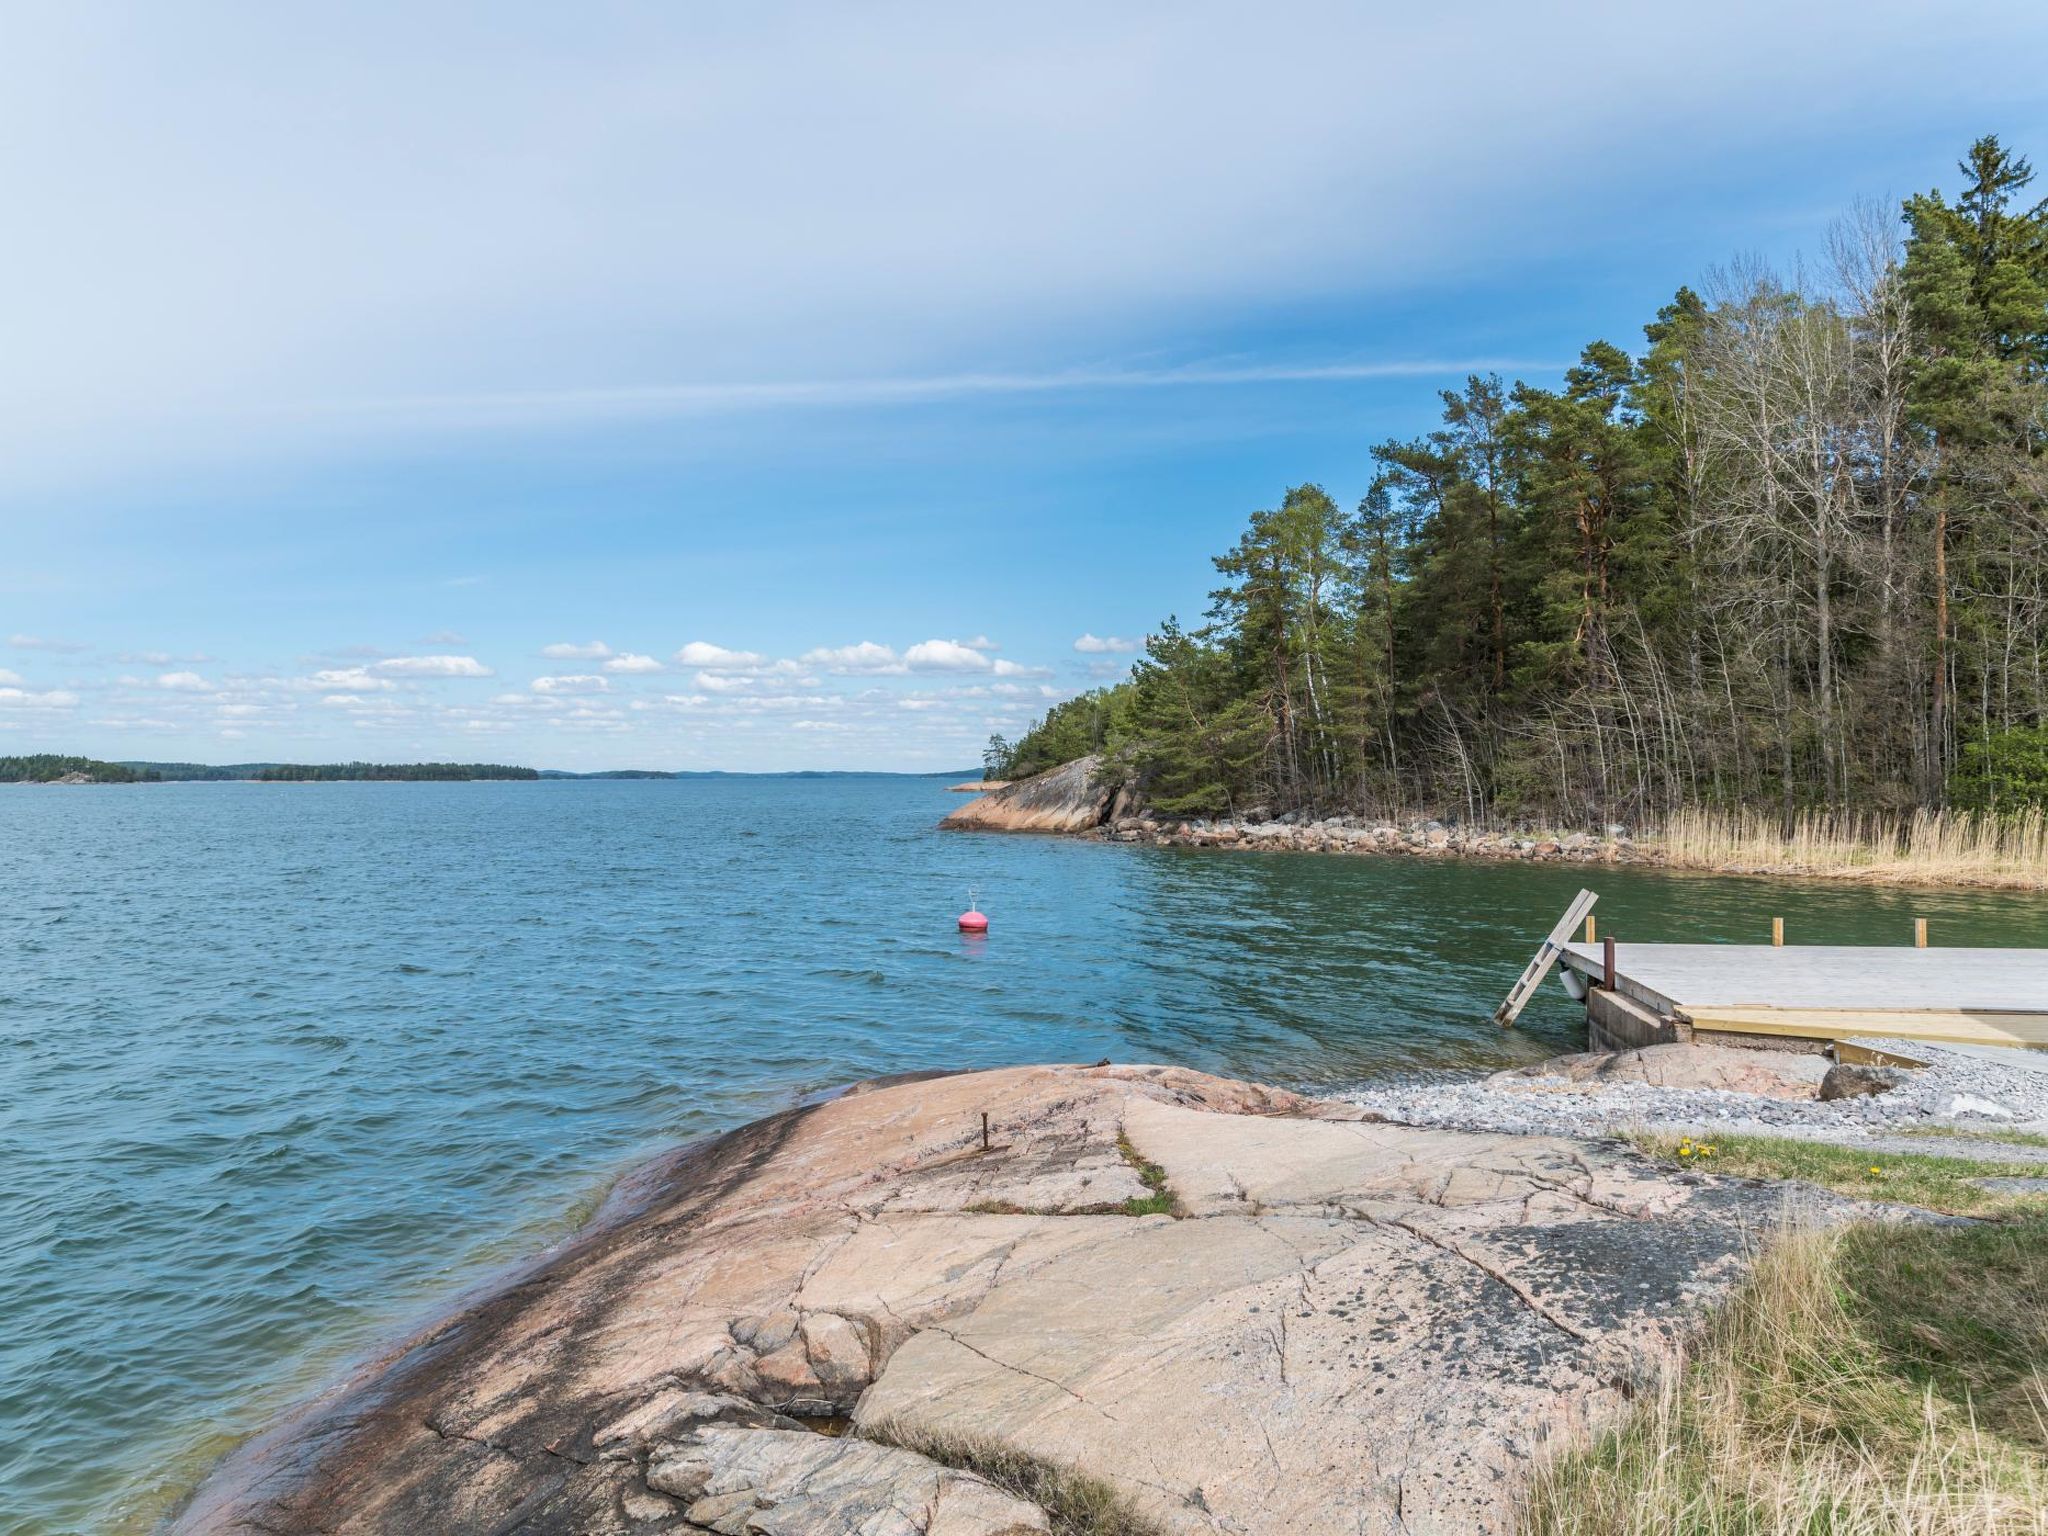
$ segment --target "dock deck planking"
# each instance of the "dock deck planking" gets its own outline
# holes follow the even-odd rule
[[[1621,943],[1616,946],[1617,987],[1655,1009],[1683,1016],[1699,1029],[1812,1040],[1875,1035],[1998,1046],[2048,1046],[2048,950],[2025,949]],[[1602,955],[1593,945],[1572,942],[1561,955],[1566,966],[1597,985],[1603,973]]]

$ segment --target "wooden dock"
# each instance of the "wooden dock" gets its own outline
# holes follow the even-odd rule
[[[1614,945],[1614,990],[1647,1013],[1700,1033],[1774,1037],[1793,1043],[1880,1036],[1961,1044],[2048,1047],[2048,949],[1622,943]],[[1558,954],[1574,994],[1603,985],[1605,958],[1600,945],[1571,941]]]

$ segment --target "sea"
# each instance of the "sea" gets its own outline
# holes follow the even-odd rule
[[[1623,939],[1761,941],[1781,915],[1791,942],[1910,942],[1913,917],[1929,917],[1937,944],[2039,944],[2048,938],[2048,900],[2004,894],[1908,891],[1567,866],[1201,851],[935,829],[957,798],[940,778],[844,775],[474,783],[188,784],[0,788],[0,1510],[4,1536],[150,1531],[228,1447],[454,1297],[573,1232],[636,1161],[869,1075],[1053,1060],[1169,1063],[1324,1092],[1382,1077],[1503,1066],[1575,1047],[1581,1016],[1552,982],[1511,1032],[1489,1016],[1578,887],[1597,889],[1602,930]],[[986,937],[962,935],[955,918],[972,903],[991,919]]]

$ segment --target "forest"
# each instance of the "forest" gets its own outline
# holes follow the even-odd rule
[[[1718,269],[1659,309],[1634,352],[1596,340],[1554,389],[1478,376],[1443,394],[1441,423],[1423,436],[1373,447],[1374,477],[1350,507],[1316,483],[1291,488],[1214,561],[1219,581],[1200,623],[1161,622],[1127,681],[1060,703],[1016,742],[990,741],[987,770],[1009,778],[1102,752],[1168,814],[1242,813],[1249,806],[1390,813],[1420,808],[1470,821],[1655,824],[1687,807],[1738,808],[1792,818],[1814,810],[2006,809],[2048,800],[2048,199],[2034,200],[2028,161],[1986,136],[1960,161],[1960,190],[1858,209],[1835,222],[1820,260],[1783,272],[1749,259]]]
[[[78,756],[45,754],[0,756],[0,783],[50,783],[73,776],[97,783],[131,783],[143,781],[149,777],[130,766]]]

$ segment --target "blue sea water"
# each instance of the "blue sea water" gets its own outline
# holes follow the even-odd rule
[[[1973,944],[2043,942],[2048,904],[2036,898],[1810,887],[1563,867],[1191,852],[934,830],[955,800],[932,778],[846,777],[456,784],[192,785],[0,789],[0,1462],[0,1533],[146,1530],[221,1451],[382,1337],[586,1216],[619,1171],[655,1149],[780,1108],[803,1094],[878,1072],[1044,1060],[1169,1061],[1278,1083],[1327,1088],[1385,1073],[1506,1062],[1568,1048],[1576,1014],[1554,985],[1512,1034],[1487,1015],[1580,883],[1600,889],[1603,927],[1626,937],[1755,939],[1783,914],[1794,942],[1906,942],[1914,914]],[[994,924],[986,940],[954,929],[971,887]]]

